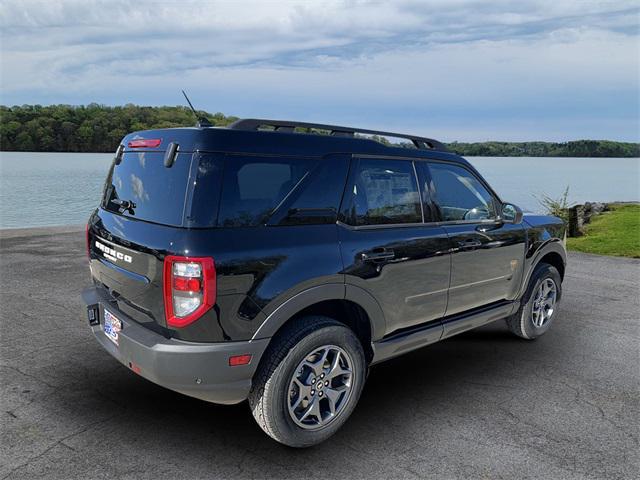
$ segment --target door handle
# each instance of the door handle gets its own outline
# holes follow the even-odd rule
[[[468,240],[458,242],[459,245],[462,250],[470,250],[478,248],[482,246],[482,242],[476,240],[470,239],[466,239]]]
[[[395,255],[394,250],[385,250],[387,249],[380,251],[365,252],[361,254],[361,258],[363,261],[376,262],[394,259]]]

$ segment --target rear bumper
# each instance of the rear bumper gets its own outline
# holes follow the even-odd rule
[[[106,302],[95,287],[90,287],[82,291],[82,297],[87,307],[97,308],[99,315],[99,324],[90,326],[98,343],[121,363],[148,380],[177,392],[214,403],[229,404],[238,403],[246,399],[250,390],[252,379],[259,361],[270,339],[236,342],[214,343],[197,343],[168,339],[140,325]],[[105,307],[123,323],[117,346],[106,336],[103,330]],[[251,354],[253,360],[247,365],[229,367],[229,356]]]

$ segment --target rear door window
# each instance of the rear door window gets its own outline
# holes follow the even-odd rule
[[[318,161],[314,159],[278,157],[249,157],[229,155],[225,158],[222,188],[222,194],[218,219],[218,225],[224,227],[254,226],[265,224],[271,215],[285,200],[293,189],[307,177]]]
[[[357,161],[347,194],[349,198],[347,203],[349,207],[345,215],[347,223],[357,226],[412,223],[422,223],[422,210],[413,163],[407,160],[361,159]]]

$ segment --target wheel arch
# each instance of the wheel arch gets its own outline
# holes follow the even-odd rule
[[[560,274],[561,279],[564,280],[565,268],[566,267],[565,262],[563,258],[559,253],[555,251],[551,251],[543,255],[538,261],[534,267],[541,263],[546,263],[553,266],[557,269]]]
[[[564,279],[566,268],[566,252],[560,242],[555,241],[548,243],[539,249],[529,262],[529,265],[522,283],[518,298],[522,297],[526,291],[532,275],[538,265],[542,263],[546,263],[555,267],[558,271],[562,281]]]
[[[372,342],[384,336],[385,324],[382,310],[378,303],[369,293],[358,287],[342,284],[327,284],[310,288],[295,295],[284,302],[270,314],[255,333],[253,339],[267,338],[276,336],[284,327],[297,319],[305,316],[318,315],[326,316],[346,325],[354,332],[361,342],[368,362],[373,358],[373,351]]]

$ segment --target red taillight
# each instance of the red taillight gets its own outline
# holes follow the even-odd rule
[[[164,260],[164,303],[167,326],[180,328],[190,324],[199,318],[216,303],[216,272],[213,258],[207,257],[187,257],[167,255]]]
[[[252,358],[252,354],[245,354],[243,355],[238,355],[229,357],[229,366],[235,366],[246,365],[250,363]]]
[[[136,139],[128,142],[128,148],[154,148],[158,147],[161,143],[163,139]]]
[[[200,280],[196,278],[175,277],[173,287],[175,290],[182,291],[200,291],[201,289]]]

